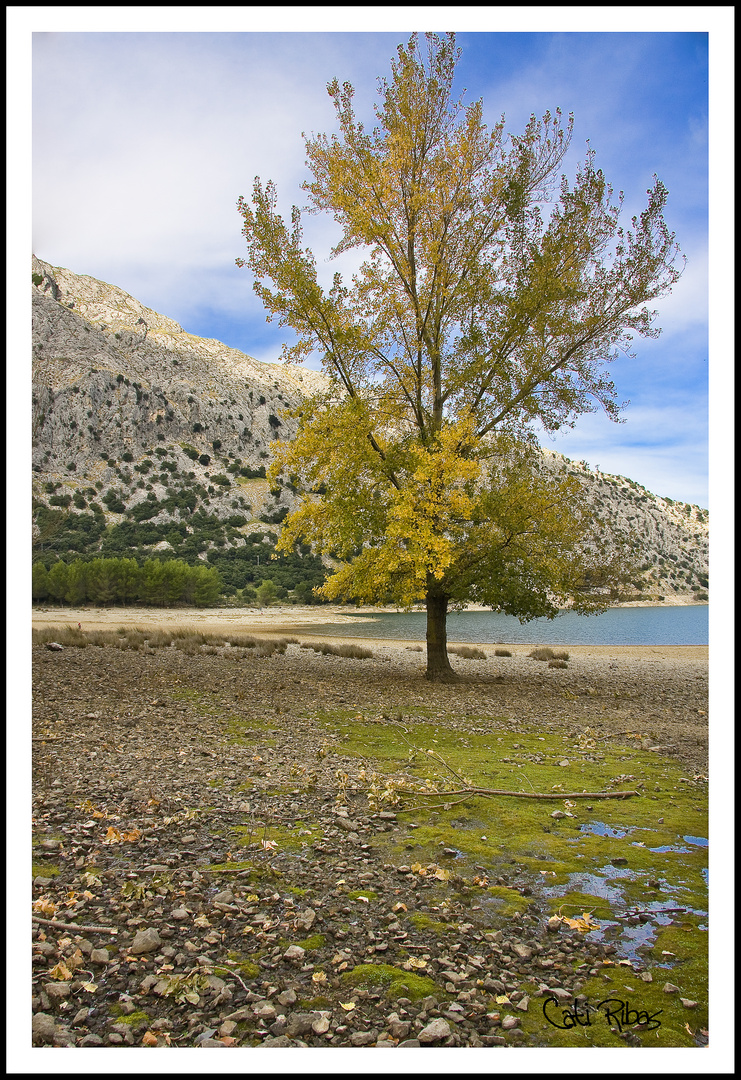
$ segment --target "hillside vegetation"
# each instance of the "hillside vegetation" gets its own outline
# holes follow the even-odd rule
[[[262,363],[215,340],[197,338],[112,285],[34,260],[32,271],[33,307],[33,479],[34,561],[48,570],[56,563],[111,558],[174,560],[218,570],[224,594],[242,602],[281,600],[305,603],[314,600],[311,590],[324,579],[327,567],[305,547],[273,559],[276,536],[298,493],[288,482],[271,486],[265,477],[272,443],[293,437],[297,422],[288,414],[305,398],[325,386],[325,378],[316,372]],[[638,571],[622,597],[625,601],[686,602],[708,600],[708,513],[699,507],[656,496],[630,479],[591,470],[585,464],[545,451],[550,467],[578,477],[598,524],[599,542],[607,548],[627,540]]]

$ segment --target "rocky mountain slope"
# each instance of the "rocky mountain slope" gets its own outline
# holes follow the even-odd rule
[[[34,259],[32,270],[33,306],[33,481],[36,557],[56,558],[100,553],[117,555],[166,550],[185,558],[224,562],[236,549],[274,535],[296,497],[288,485],[270,488],[264,476],[272,442],[293,437],[296,423],[286,412],[326,384],[323,376],[312,371],[262,363],[217,341],[190,336],[178,323],[149,309],[115,286]],[[706,599],[708,564],[708,514],[701,508],[657,497],[628,478],[591,471],[586,465],[546,452],[553,469],[571,471],[581,482],[607,543],[627,538],[639,569],[631,598],[671,602]],[[235,574],[230,584],[237,588],[242,578]]]

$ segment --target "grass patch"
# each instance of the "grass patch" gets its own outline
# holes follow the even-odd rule
[[[57,876],[60,872],[58,867],[52,864],[37,862],[32,862],[32,877],[42,877],[49,878]]]
[[[306,939],[296,943],[307,952],[319,950],[325,945],[326,939],[324,935],[320,934],[315,934]]]
[[[532,650],[528,655],[531,658],[542,661],[557,660],[569,660],[569,653],[565,650],[555,650],[548,646],[541,646]]]
[[[366,647],[350,643],[336,644],[332,644],[325,642],[304,642],[299,645],[303,649],[310,649],[319,654],[358,659],[372,658],[374,654],[372,650]]]
[[[345,985],[372,990],[382,991],[387,999],[394,1000],[400,997],[407,997],[414,1001],[430,995],[440,993],[440,987],[431,979],[387,964],[361,964],[349,971],[344,972],[340,978]]]
[[[469,659],[486,659],[487,655],[482,649],[465,645],[448,645],[447,650],[448,654],[456,655],[462,658]]]

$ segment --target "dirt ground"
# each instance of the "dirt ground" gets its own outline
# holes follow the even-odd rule
[[[426,682],[422,646],[414,642],[355,639],[373,655],[359,660],[301,648],[328,612],[142,611],[33,611],[33,626],[48,633],[33,651],[34,965],[32,1000],[34,1045],[63,1047],[446,1046],[550,1045],[554,1036],[531,997],[553,993],[571,1001],[614,960],[614,944],[544,931],[548,910],[532,899],[532,880],[521,866],[488,867],[489,884],[515,906],[496,929],[477,895],[483,890],[476,866],[446,884],[389,856],[391,842],[413,848],[423,828],[405,815],[374,810],[361,778],[365,739],[402,720],[409,732],[443,722],[455,739],[494,739],[507,756],[535,732],[561,746],[612,748],[617,770],[625,773],[632,750],[680,763],[682,783],[701,802],[707,770],[707,648],[570,647],[565,670],[531,658],[532,646],[483,647],[486,659],[450,657],[462,680],[451,686]],[[181,647],[49,646],[48,631],[79,624],[86,630],[191,628],[214,636],[191,652]],[[704,1015],[685,1031],[683,1006],[661,1032],[668,1045],[703,1046],[706,1034]],[[282,651],[238,648],[223,642],[222,633],[293,638]],[[343,717],[360,732],[358,749],[345,751],[331,731]],[[703,977],[681,991],[704,1002]],[[651,959],[631,961],[637,977],[650,976]],[[644,1046],[645,1033],[625,1033],[627,1045]],[[594,1036],[610,1046],[617,1037],[607,1028]]]

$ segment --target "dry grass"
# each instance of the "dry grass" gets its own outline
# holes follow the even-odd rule
[[[548,668],[559,668],[564,669],[568,667],[568,665],[565,660],[559,659],[551,659],[548,663]]]
[[[448,645],[447,649],[448,653],[459,656],[466,659],[486,659],[487,655],[482,649],[470,646],[462,645]]]
[[[534,649],[528,654],[530,658],[543,661],[558,660],[565,661],[569,659],[569,653],[565,650],[555,650],[548,646],[539,646]]]
[[[32,629],[32,643],[38,645],[54,642],[65,647],[84,648],[91,645],[102,647],[107,646],[123,650],[151,651],[155,649],[172,647],[188,655],[218,655],[227,643],[232,647],[223,654],[239,659],[247,655],[246,650],[255,649],[255,655],[263,657],[285,652],[289,643],[298,644],[298,639],[286,637],[274,639],[262,639],[243,634],[229,635],[193,630],[186,627],[176,627],[169,629],[120,628],[108,631],[84,631],[71,626],[64,628]]]
[[[363,646],[348,643],[333,645],[326,642],[304,642],[299,646],[303,649],[311,649],[317,653],[355,659],[373,658],[373,650]]]
[[[510,650],[502,648],[496,648],[495,651],[495,656],[500,657],[511,657],[512,653]]]

